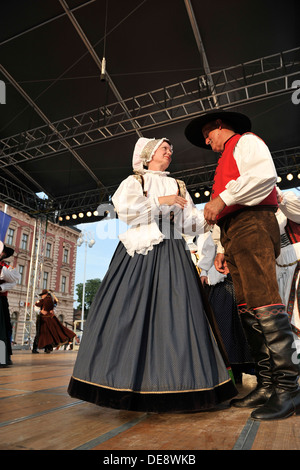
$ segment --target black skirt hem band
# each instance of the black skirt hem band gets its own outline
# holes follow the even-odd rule
[[[162,412],[194,412],[208,410],[215,408],[220,403],[230,399],[237,395],[237,391],[233,383],[230,379],[226,382],[215,387],[216,388],[193,391],[159,392],[152,392],[142,393],[130,391],[123,391],[107,388],[87,382],[84,382],[71,376],[68,392],[70,396],[105,407],[135,411]]]

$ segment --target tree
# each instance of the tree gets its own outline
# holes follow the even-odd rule
[[[89,309],[96,293],[101,283],[100,279],[96,278],[96,279],[87,280],[85,284],[85,290],[84,309],[87,313]],[[81,283],[76,285],[76,290],[78,306],[77,309],[82,309],[83,284]]]

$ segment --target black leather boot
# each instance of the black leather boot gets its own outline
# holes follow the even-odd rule
[[[243,398],[239,399],[235,399],[230,402],[230,405],[239,408],[255,408],[265,403],[269,399],[272,394],[274,389],[272,379],[272,363],[269,350],[267,346],[258,321],[254,313],[245,306],[239,306],[239,312],[241,321],[245,332],[255,364],[257,376],[257,384],[256,388]]]
[[[298,384],[299,372],[299,364],[295,353],[294,340],[287,314],[283,305],[273,305],[254,309],[254,313],[259,323],[269,349],[273,364],[272,371],[272,380],[275,387],[271,396],[267,402],[259,408],[251,413],[251,418],[259,420],[269,420],[284,419],[296,413],[300,413],[300,388]]]

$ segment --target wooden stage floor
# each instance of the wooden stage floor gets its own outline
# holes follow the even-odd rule
[[[46,355],[43,351],[35,355],[28,351],[14,351],[12,366],[0,369],[0,450],[53,450],[158,451],[162,452],[170,451],[235,450],[300,450],[300,416],[294,416],[285,420],[269,422],[259,422],[249,419],[251,410],[241,410],[229,407],[227,403],[223,404],[216,410],[207,412],[179,414],[160,414],[122,411],[99,407],[70,397],[67,393],[67,389],[77,352],[59,350]],[[243,375],[243,385],[238,386],[241,395],[246,393],[256,385],[253,376]]]

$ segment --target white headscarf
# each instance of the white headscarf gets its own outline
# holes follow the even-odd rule
[[[158,139],[152,138],[153,139],[141,137],[137,142],[134,149],[133,156],[132,164],[134,171],[141,172],[143,171],[143,166],[150,162],[154,154],[157,149],[164,141],[169,141],[165,138]]]

